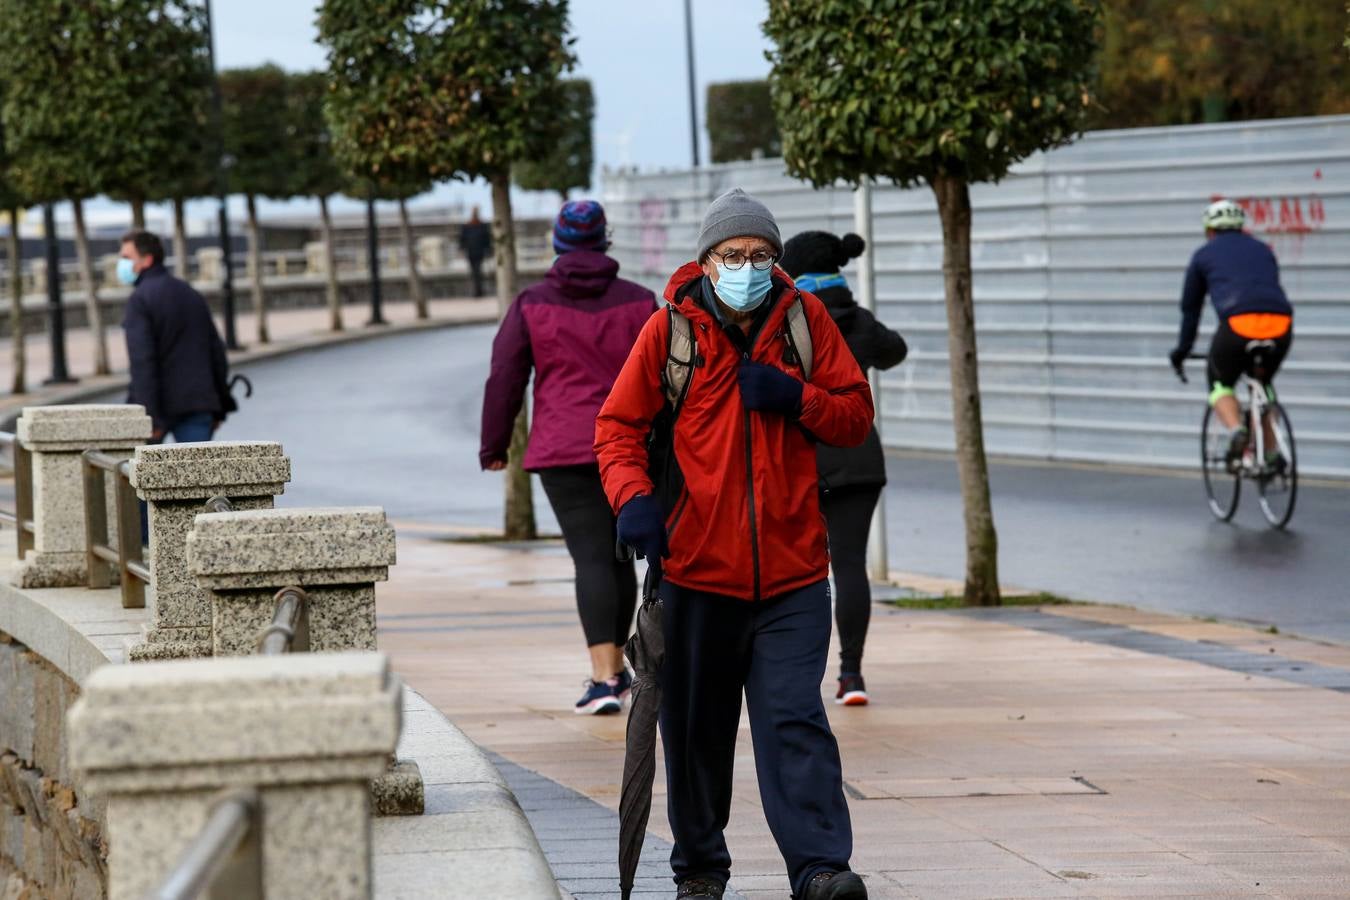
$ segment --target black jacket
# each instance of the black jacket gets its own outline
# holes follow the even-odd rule
[[[823,288],[815,294],[826,306],[865,375],[870,368],[889,369],[903,361],[907,354],[907,345],[901,336],[881,323],[867,310],[858,305],[847,286]],[[864,443],[858,447],[842,448],[817,444],[817,462],[821,486],[825,490],[855,486],[886,484],[885,460],[879,436],[874,426]]]
[[[140,274],[127,306],[123,324],[130,362],[131,380],[128,402],[144,405],[156,428],[164,431],[176,420],[188,414],[208,412],[220,419],[237,408],[229,393],[226,351],[205,299],[187,283],[169,274],[162,265],[156,265]]]
[[[470,222],[464,224],[461,229],[459,241],[460,248],[470,260],[482,260],[492,248],[492,242],[490,226],[486,223],[478,223]]]

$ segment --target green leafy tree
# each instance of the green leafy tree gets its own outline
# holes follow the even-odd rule
[[[328,199],[337,194],[359,195],[360,191],[354,191],[348,177],[339,166],[333,153],[332,138],[324,112],[324,106],[328,92],[328,76],[326,72],[317,71],[289,75],[290,127],[292,131],[291,145],[295,155],[292,171],[294,182],[291,188],[293,195],[315,197],[319,201],[325,257],[327,303],[331,330],[340,331],[344,329],[332,222]]]
[[[96,374],[106,374],[109,370],[106,338],[83,215],[83,200],[111,189],[109,173],[117,172],[128,139],[120,113],[129,101],[109,89],[104,72],[110,60],[121,59],[109,45],[109,9],[96,0],[76,6],[54,3],[31,3],[26,0],[0,0],[0,83],[6,85],[0,112],[11,160],[10,175],[23,194],[36,203],[56,202],[67,198],[72,204],[76,229],[76,247],[83,275],[89,325],[94,338]]]
[[[773,42],[771,85],[789,171],[819,186],[887,177],[902,186],[928,183],[935,196],[942,227],[952,406],[958,466],[964,502],[967,552],[965,599],[970,604],[998,605],[997,539],[991,508],[982,428],[970,255],[970,183],[1000,180],[1013,164],[1032,153],[1066,143],[1075,136],[1092,101],[1089,91],[1099,14],[1096,0],[863,0],[770,0],[766,33]]]
[[[751,159],[759,155],[776,158],[782,154],[782,143],[767,79],[709,84],[707,92],[706,107],[706,122],[709,135],[712,162],[717,163]]]
[[[1135,0],[1105,0],[1102,34],[1100,109],[1092,124],[1107,127],[1129,127],[1259,119],[1350,112],[1350,60],[1339,50],[1346,30],[1341,5],[1323,0]]]
[[[400,182],[484,177],[492,187],[498,305],[503,313],[515,297],[518,275],[510,192],[512,166],[524,160],[542,159],[562,132],[564,107],[560,75],[575,63],[567,30],[567,0],[404,0],[372,6],[367,0],[325,0],[319,14],[320,41],[327,51],[332,88],[327,107],[339,158],[353,175],[379,180],[386,169],[394,169]],[[536,532],[528,475],[520,467],[527,427],[522,413],[511,448],[505,512],[505,533],[512,539],[531,538]]]
[[[10,330],[12,347],[12,370],[11,394],[21,394],[26,392],[26,359],[24,339],[22,265],[21,248],[18,234],[20,211],[30,205],[10,176],[5,148],[3,127],[0,127],[0,211],[7,219],[6,250],[8,281]]]
[[[257,216],[258,196],[282,200],[293,197],[294,183],[291,168],[295,155],[289,119],[291,111],[286,73],[274,64],[255,68],[228,70],[220,74],[224,144],[230,167],[230,185],[233,190],[244,194],[246,200],[249,260],[253,304],[257,317],[257,339],[261,344],[270,341],[263,279],[262,238]]]
[[[564,122],[559,136],[542,159],[520,161],[513,168],[514,182],[524,190],[557,191],[565,203],[571,190],[590,191],[593,165],[593,137],[594,97],[590,81],[585,79],[566,79],[561,82],[564,96],[563,109]]]

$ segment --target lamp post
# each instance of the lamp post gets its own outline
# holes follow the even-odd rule
[[[691,134],[692,164],[696,170],[700,165],[699,133],[697,121],[697,99],[692,14],[692,0],[684,0],[685,22],[689,111]]]
[[[216,142],[217,163],[216,170],[216,187],[219,204],[218,215],[218,228],[222,260],[222,278],[221,289],[226,347],[231,350],[242,349],[237,339],[235,301],[232,271],[231,240],[227,207],[228,187],[228,169],[231,161],[227,158],[224,145],[222,97],[215,61],[212,16],[210,0],[204,0],[209,63],[212,77],[212,113]]]
[[[864,178],[855,191],[854,230],[865,241],[865,251],[859,259],[857,293],[859,305],[875,315],[877,311],[875,267],[875,254],[873,240],[872,186],[870,180]],[[868,540],[868,567],[871,580],[876,583],[888,583],[890,579],[888,554],[885,497],[884,490],[872,517]],[[870,386],[874,402],[875,426],[880,434],[882,423],[882,402],[879,371],[873,370],[870,374]]]
[[[51,375],[44,384],[61,384],[72,383],[76,380],[69,375],[67,366],[60,266],[60,250],[57,238],[53,203],[44,203],[43,214],[46,256],[49,332],[51,351]],[[11,227],[17,227],[17,223],[13,223]]]

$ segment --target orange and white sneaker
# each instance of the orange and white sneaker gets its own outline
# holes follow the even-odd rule
[[[869,701],[863,678],[860,674],[844,674],[839,677],[839,686],[835,701],[837,705],[852,706],[860,706],[867,705]]]

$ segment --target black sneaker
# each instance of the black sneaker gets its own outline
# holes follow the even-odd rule
[[[1230,472],[1235,472],[1242,467],[1243,459],[1249,445],[1249,431],[1245,426],[1237,429],[1231,436],[1226,456],[1226,461]]]
[[[621,672],[616,675],[617,681],[617,693],[621,701],[626,701],[629,697],[634,679],[633,674],[626,667]]]
[[[723,897],[725,888],[723,884],[711,878],[693,877],[679,883],[677,889],[677,900],[684,898],[714,898],[718,900]]]
[[[863,678],[859,673],[845,673],[838,678],[839,686],[835,700],[836,704],[848,706],[860,706],[867,705],[869,701]]]
[[[617,713],[622,710],[622,702],[618,693],[618,677],[599,682],[589,679],[585,681],[586,691],[575,705],[575,714],[601,715]]]
[[[862,878],[851,871],[842,872],[822,872],[817,874],[810,880],[802,900],[867,900],[868,894]]]

